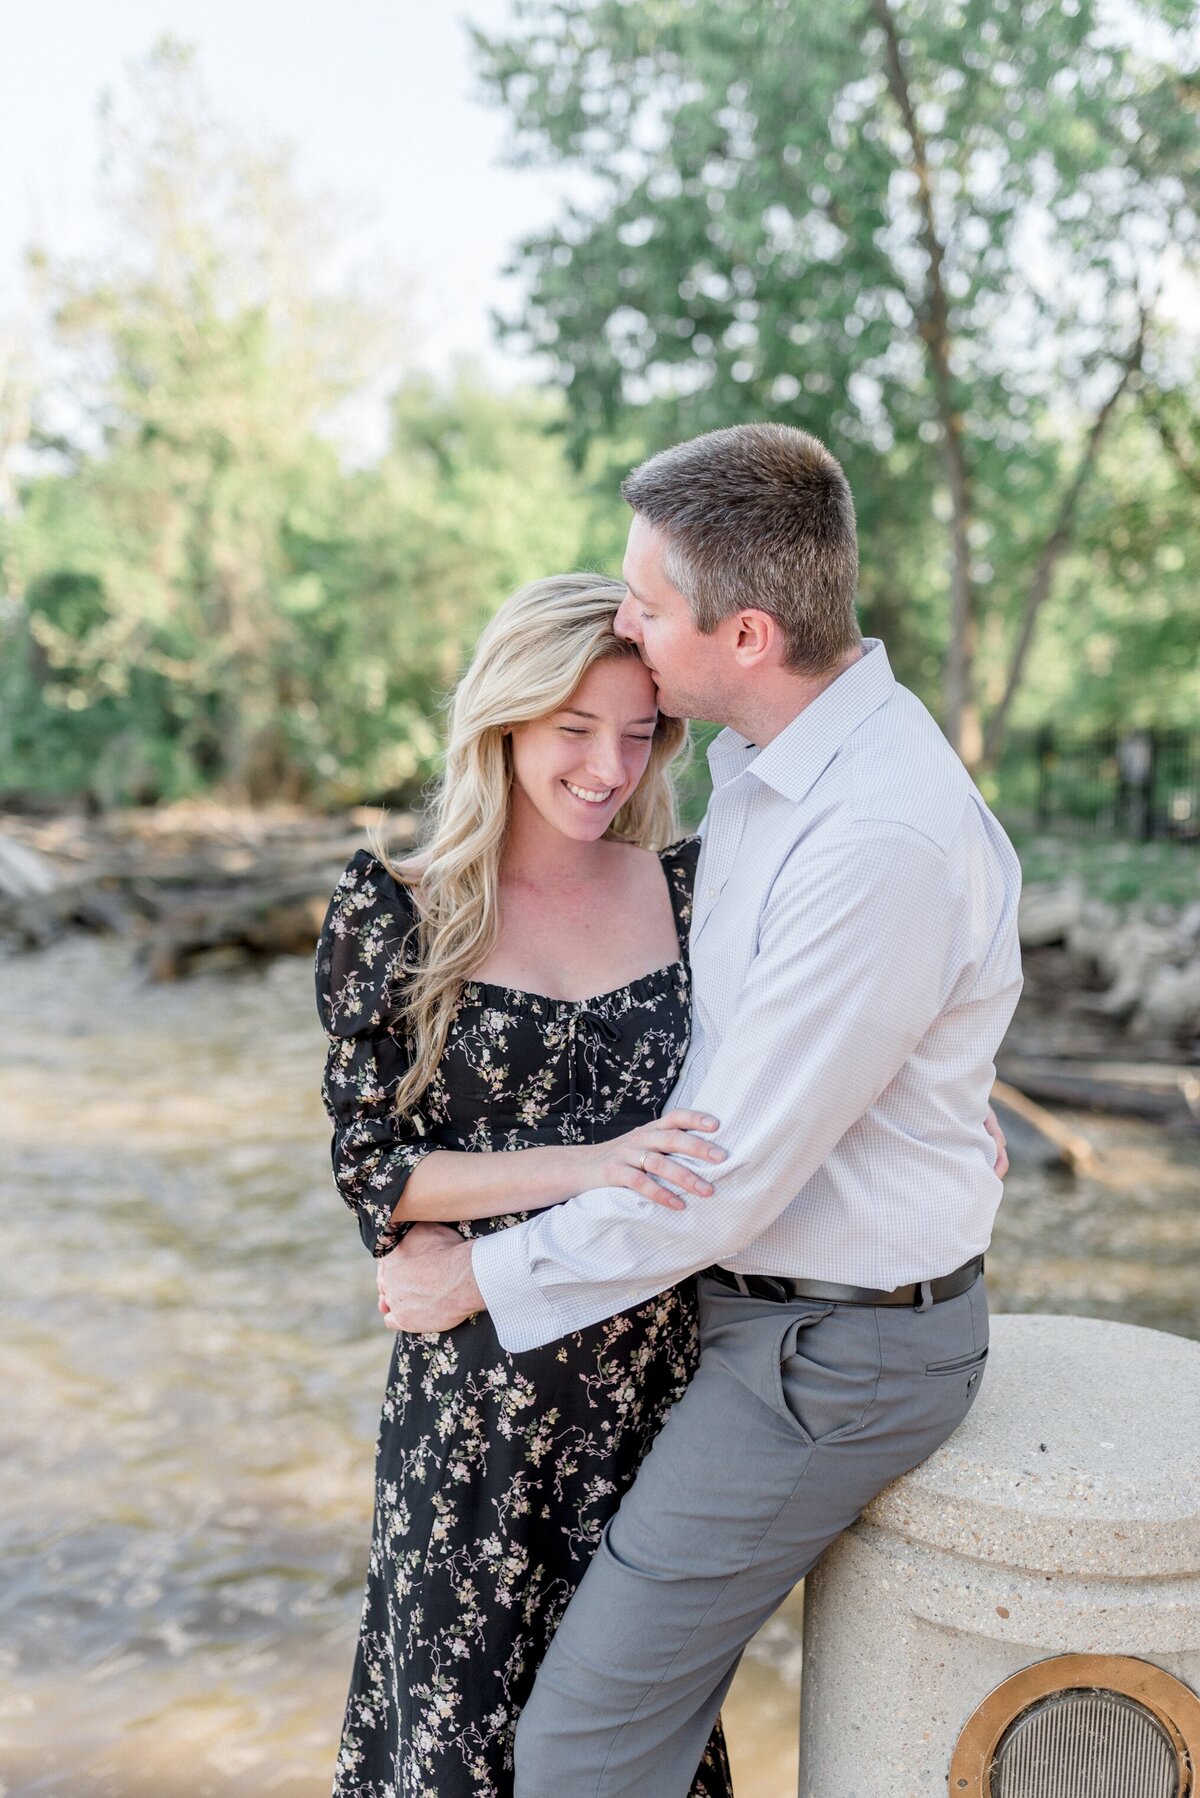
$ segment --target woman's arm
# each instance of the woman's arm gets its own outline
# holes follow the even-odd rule
[[[537,1146],[509,1152],[430,1151],[415,1167],[390,1218],[393,1225],[417,1222],[451,1223],[548,1208],[598,1184],[625,1186],[669,1208],[683,1209],[685,1202],[652,1177],[655,1171],[669,1175],[673,1184],[700,1196],[711,1196],[713,1186],[688,1168],[665,1167],[655,1159],[672,1153],[719,1162],[726,1152],[700,1135],[717,1129],[716,1120],[695,1112],[678,1111],[603,1144]],[[1009,1169],[1004,1135],[994,1112],[990,1107],[984,1125],[997,1144],[996,1172],[1002,1179]]]
[[[408,975],[404,949],[415,920],[410,897],[372,856],[359,851],[338,883],[321,933],[316,960],[317,1007],[329,1044],[321,1093],[333,1127],[332,1162],[336,1185],[346,1204],[357,1213],[362,1240],[376,1258],[388,1254],[413,1222],[457,1222],[545,1208],[597,1184],[624,1186],[673,1209],[685,1202],[659,1183],[656,1173],[684,1190],[706,1197],[713,1188],[689,1168],[685,1179],[672,1155],[718,1161],[725,1153],[696,1132],[711,1133],[718,1125],[696,1113],[674,1112],[604,1144],[539,1146],[510,1152],[457,1152],[435,1147],[415,1114],[399,1118],[392,1109],[392,1095],[410,1063],[411,1045],[405,1030],[394,1028],[399,1006],[395,995]]]
[[[411,1170],[390,1220],[392,1226],[423,1222],[450,1223],[543,1209],[598,1184],[624,1186],[669,1208],[682,1209],[686,1202],[654,1178],[655,1172],[667,1174],[675,1186],[702,1197],[711,1195],[713,1185],[691,1170],[665,1160],[669,1154],[716,1161],[725,1159],[725,1151],[705,1137],[718,1127],[715,1119],[691,1111],[674,1111],[619,1137],[599,1144],[537,1146],[506,1152],[431,1150]]]

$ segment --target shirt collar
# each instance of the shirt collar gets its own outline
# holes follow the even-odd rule
[[[801,801],[853,731],[889,698],[897,685],[881,640],[863,639],[863,654],[792,720],[767,746],[761,749],[728,726],[709,747],[708,758],[715,788],[747,771],[794,803]]]

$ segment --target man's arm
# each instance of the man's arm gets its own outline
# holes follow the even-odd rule
[[[732,1022],[692,1103],[718,1116],[729,1159],[715,1174],[716,1194],[671,1214],[616,1188],[593,1189],[521,1226],[478,1239],[472,1246],[473,1276],[506,1348],[523,1351],[630,1307],[751,1242],[785,1209],[848,1130],[888,1085],[944,1007],[964,964],[966,910],[941,850],[904,826],[861,824],[847,840],[819,851],[797,849],[779,878],[759,925],[759,946]]]

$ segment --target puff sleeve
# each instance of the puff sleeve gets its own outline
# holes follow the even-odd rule
[[[376,858],[360,850],[345,869],[332,896],[315,954],[317,1009],[329,1043],[321,1094],[333,1127],[331,1154],[335,1183],[345,1203],[357,1213],[362,1241],[375,1257],[383,1256],[401,1240],[408,1226],[391,1224],[391,1215],[416,1165],[436,1146],[424,1138],[419,1117],[398,1118],[392,1109],[395,1090],[410,1062],[410,1044],[400,1023],[398,995],[409,965],[408,940],[417,922],[409,894]]]

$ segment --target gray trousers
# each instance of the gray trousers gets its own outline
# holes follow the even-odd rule
[[[615,1515],[551,1645],[516,1735],[516,1798],[686,1798],[707,1739],[747,1641],[833,1541],[881,1488],[928,1456],[962,1422],[977,1392],[989,1341],[985,1282],[926,1311],[748,1299],[701,1278],[701,1360],[688,1391],[674,1409]]]

